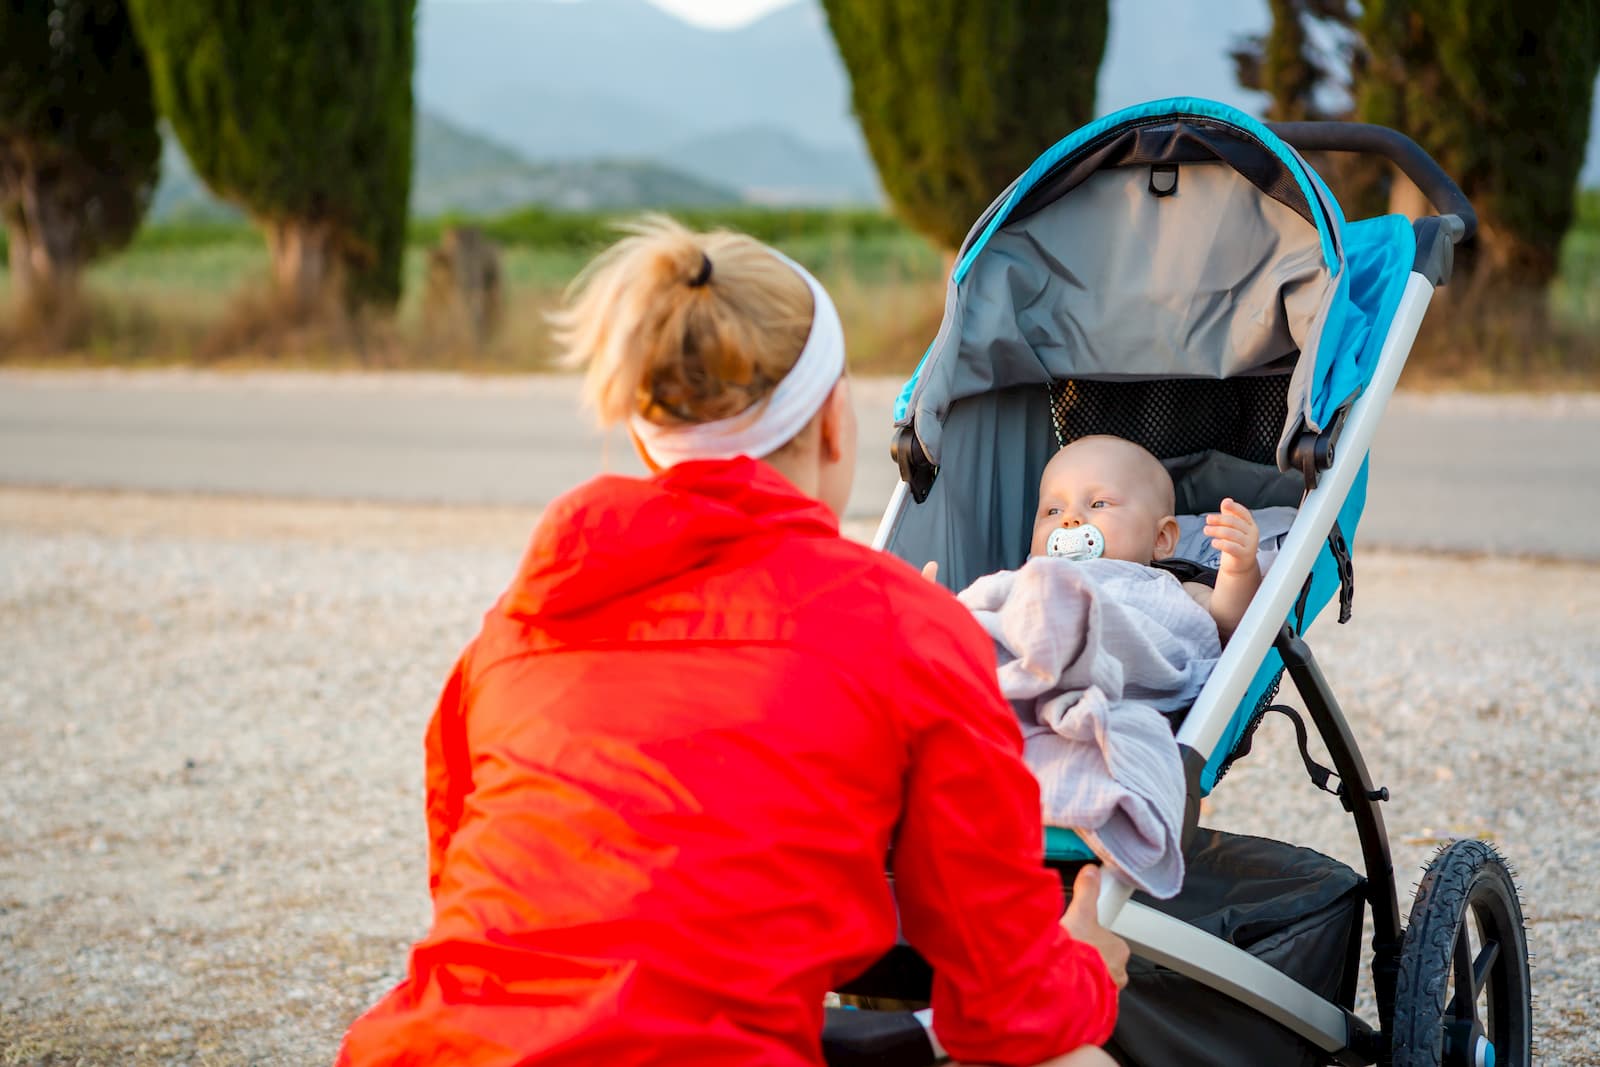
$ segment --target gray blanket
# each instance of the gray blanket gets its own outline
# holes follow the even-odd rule
[[[1040,781],[1044,823],[1077,830],[1095,853],[1152,896],[1170,897],[1181,887],[1183,872],[1180,840],[1184,802],[1183,774],[1176,743],[1164,713],[1190,705],[1221,654],[1217,629],[1208,612],[1194,601],[1171,574],[1137,564],[1105,559],[1082,562],[1034,557],[1020,569],[982,577],[959,595],[997,644],[1000,686],[1018,714],[1024,737],[1024,758]]]

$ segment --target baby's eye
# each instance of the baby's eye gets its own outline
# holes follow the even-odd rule
[[[1095,509],[1107,507],[1109,502],[1105,500],[1095,500],[1090,506]]]
[[[1062,510],[1061,508],[1052,506],[1047,509],[1046,514],[1048,516],[1055,516],[1060,514]]]

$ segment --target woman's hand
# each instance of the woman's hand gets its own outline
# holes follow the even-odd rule
[[[1127,964],[1131,952],[1125,941],[1102,926],[1098,918],[1098,902],[1101,877],[1100,867],[1090,864],[1080,870],[1074,881],[1071,898],[1061,922],[1074,939],[1090,945],[1099,953],[1111,977],[1118,989],[1124,988],[1128,983]]]
[[[1259,543],[1259,529],[1250,510],[1228,497],[1222,501],[1220,513],[1207,515],[1204,533],[1211,539],[1212,545],[1223,554],[1218,568],[1221,573],[1237,573],[1253,571],[1258,569],[1257,554]]]
[[[933,582],[937,582],[938,561],[929,561],[923,567],[921,571],[922,576],[926,579]]]

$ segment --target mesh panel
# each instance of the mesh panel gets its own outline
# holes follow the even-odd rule
[[[1275,466],[1277,445],[1285,421],[1289,374],[1221,379],[1170,379],[1146,381],[1114,381],[1060,380],[1050,386],[1052,420],[1058,447],[1093,434],[1109,434],[1132,440],[1162,459],[1213,449],[1256,463]]]

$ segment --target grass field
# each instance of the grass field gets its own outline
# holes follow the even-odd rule
[[[395,318],[331,331],[272,332],[256,328],[267,271],[266,249],[255,230],[242,224],[168,225],[146,228],[127,250],[93,265],[87,275],[90,313],[69,344],[49,349],[20,341],[10,327],[9,279],[0,265],[0,362],[149,366],[168,364],[411,367],[494,372],[549,369],[552,353],[543,317],[584,262],[617,235],[613,218],[528,211],[488,220],[471,220],[501,245],[505,312],[502,328],[487,346],[475,346],[425,329],[422,294],[427,252],[451,219],[415,223],[405,265],[405,294]],[[740,210],[686,215],[685,222],[700,228],[719,225],[750,232],[813,266],[840,304],[856,370],[886,373],[908,372],[936,332],[942,308],[944,256],[888,216],[870,212]],[[1578,221],[1562,246],[1560,274],[1547,297],[1554,329],[1533,337],[1521,315],[1464,331],[1438,314],[1427,323],[1407,371],[1410,384],[1490,387],[1592,386],[1600,382],[1600,191],[1582,195]]]
[[[90,311],[78,336],[63,350],[48,351],[22,343],[4,344],[11,305],[8,277],[0,258],[0,361],[54,364],[150,366],[195,363],[214,365],[400,366],[492,371],[548,369],[552,353],[543,318],[584,263],[617,235],[613,220],[589,216],[554,216],[530,212],[476,223],[501,245],[505,311],[502,329],[484,348],[440,338],[423,329],[423,297],[427,252],[447,222],[437,221],[416,226],[404,266],[404,296],[393,320],[346,330],[262,337],[239,324],[265,290],[269,261],[259,234],[245,225],[211,225],[147,227],[129,248],[92,266],[85,275]],[[736,212],[685,218],[698,227],[724,225],[758,235],[813,267],[837,299],[852,344],[851,361],[859,370],[895,370],[912,365],[936,329],[942,302],[943,256],[883,214],[855,212]]]

